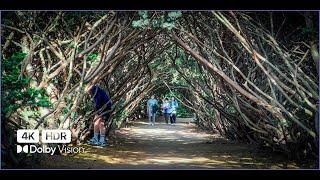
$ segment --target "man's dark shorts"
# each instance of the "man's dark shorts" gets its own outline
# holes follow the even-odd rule
[[[98,116],[101,117],[104,122],[108,121],[109,117],[110,117],[110,113],[100,112],[102,113],[98,113]]]

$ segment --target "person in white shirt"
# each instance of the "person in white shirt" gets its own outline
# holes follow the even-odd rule
[[[172,100],[170,102],[170,121],[172,125],[176,124],[176,116],[178,104],[177,100],[173,97],[172,96]]]
[[[162,105],[162,110],[165,120],[166,124],[170,123],[169,122],[169,118],[170,114],[169,110],[170,112],[170,103],[168,102],[168,98],[165,98]]]

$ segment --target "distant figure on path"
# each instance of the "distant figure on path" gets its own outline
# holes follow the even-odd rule
[[[172,99],[170,102],[170,121],[172,125],[176,124],[176,115],[177,111],[176,110],[178,106],[178,102],[177,101],[173,96]]]
[[[152,95],[150,99],[147,102],[147,110],[149,122],[149,126],[150,125],[154,126],[155,124],[155,119],[158,106],[158,102],[154,97],[154,95]]]
[[[166,124],[168,124],[169,120],[170,112],[170,103],[168,102],[168,98],[165,98],[163,102],[162,107],[163,112]]]
[[[110,98],[108,94],[100,87],[96,85],[95,85],[91,88],[90,93],[94,99],[95,107],[95,111],[98,111],[98,114],[96,114],[93,121],[94,125],[94,137],[88,141],[88,144],[98,146],[100,146],[104,147],[106,145],[105,142],[105,123],[109,118],[111,112],[110,112],[112,108],[112,103]]]

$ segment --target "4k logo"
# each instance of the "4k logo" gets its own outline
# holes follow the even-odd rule
[[[29,151],[29,146],[28,145],[20,146],[22,145],[17,145],[17,153],[22,153],[20,152],[28,153]]]
[[[39,130],[34,130],[26,129],[28,130],[23,129],[19,129],[18,131],[17,129],[17,142],[20,143],[38,143],[39,141]]]

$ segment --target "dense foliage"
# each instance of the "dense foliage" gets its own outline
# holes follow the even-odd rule
[[[107,124],[107,135],[114,129],[129,121],[146,116],[145,105],[150,95],[155,95],[159,101],[166,97],[176,97],[180,105],[178,112],[178,117],[195,117],[199,126],[233,140],[242,141],[284,153],[300,161],[318,159],[318,98],[318,62],[319,58],[318,45],[318,14],[314,12],[214,12],[149,11],[127,12],[18,12],[3,12],[3,23],[1,28],[2,50],[2,118],[7,131],[11,128],[11,122],[18,126],[33,128],[63,128],[72,129],[76,127],[80,129],[74,136],[83,141],[90,128],[90,124],[94,115],[92,99],[88,93],[90,86],[98,83],[111,95],[114,106]],[[15,142],[10,141],[5,148],[12,146]]]

